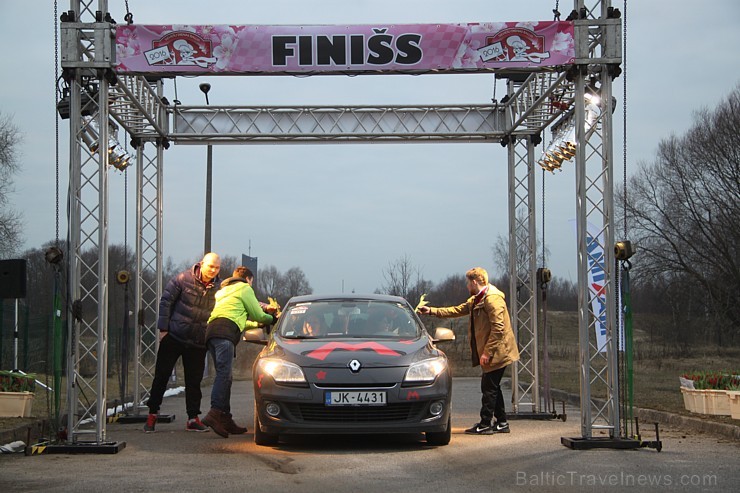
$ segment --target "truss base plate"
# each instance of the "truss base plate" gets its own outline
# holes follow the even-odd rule
[[[507,413],[507,420],[521,420],[525,419],[532,420],[546,420],[561,419],[562,421],[566,421],[566,415],[556,414],[558,413],[538,412],[518,412],[514,413]]]
[[[144,413],[145,414],[133,415],[122,415],[117,418],[114,422],[121,424],[140,423],[146,422],[148,414]],[[175,421],[176,415],[159,414],[157,418],[157,423],[169,423]]]
[[[652,442],[647,442],[639,440],[623,438],[575,438],[561,437],[561,444],[573,450],[586,450],[599,448],[618,449],[635,449],[647,447],[657,449],[659,452],[662,448],[662,444],[660,441]]]
[[[126,442],[103,442],[101,443],[83,443],[60,445],[50,445],[46,447],[44,452],[48,454],[115,454],[122,450],[126,446]]]

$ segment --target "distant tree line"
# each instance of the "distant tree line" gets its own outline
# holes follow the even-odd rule
[[[629,234],[639,249],[633,260],[635,288],[641,295],[635,297],[635,309],[664,315],[665,339],[679,343],[702,341],[722,346],[737,342],[740,329],[740,84],[712,111],[704,109],[695,114],[693,125],[681,136],[671,136],[661,141],[654,162],[639,162],[638,170],[629,181],[625,200],[618,200],[629,226]]]
[[[436,306],[447,306],[460,304],[470,296],[466,288],[466,281],[464,272],[452,274],[437,283],[431,281],[424,278],[420,267],[414,265],[409,255],[405,254],[396,260],[389,263],[383,272],[384,284],[375,292],[405,297],[414,307],[423,294],[426,299]],[[568,280],[554,278],[547,286],[548,309],[559,311],[572,311],[577,309],[577,285]],[[510,299],[509,275],[505,275],[490,279],[491,283],[506,294],[506,298]]]
[[[45,258],[45,251],[56,243],[51,241],[41,247],[24,251],[17,257],[27,259],[27,269],[26,298],[19,300],[19,368],[26,371],[43,373],[51,370],[52,316],[55,278],[63,298],[62,305],[66,307],[72,300],[67,300],[68,280],[66,269],[66,259],[62,262],[58,274]],[[131,281],[135,278],[135,252],[124,245],[110,245],[108,251],[108,318],[109,368],[118,368],[123,357],[122,349],[129,348],[129,358],[133,355],[135,327],[139,320],[133,312],[135,306],[133,282],[122,284],[116,282],[116,274],[123,269],[129,271]],[[260,301],[267,301],[267,297],[273,297],[283,306],[291,296],[309,294],[313,291],[303,271],[298,267],[292,267],[283,273],[271,264],[256,273],[255,291]],[[0,300],[0,370],[13,367],[13,336],[15,321],[15,307],[12,300]],[[163,262],[162,286],[181,271],[191,268],[200,258],[175,263],[170,257]],[[222,256],[220,278],[226,280],[240,263],[236,256]],[[82,274],[80,281],[81,293],[93,292],[96,277]],[[92,297],[80,304],[81,313],[88,319],[98,308]],[[96,249],[81,254],[87,266],[96,266],[98,257]],[[153,284],[157,272],[145,271],[141,273],[147,283]],[[126,310],[129,312],[128,333],[123,330]],[[62,314],[66,338],[66,325],[67,309]],[[61,241],[58,248],[66,252],[66,243]],[[147,324],[154,322],[147,319]]]

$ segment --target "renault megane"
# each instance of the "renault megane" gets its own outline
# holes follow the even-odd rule
[[[244,340],[265,345],[252,367],[255,402],[255,442],[260,445],[275,445],[283,434],[309,434],[424,433],[428,444],[445,445],[450,441],[451,374],[445,354],[435,346],[438,342],[455,340],[451,330],[440,328],[431,336],[406,300],[400,297],[381,295],[358,296],[353,294],[337,296],[303,296],[291,298],[268,337],[261,329],[246,331]]]

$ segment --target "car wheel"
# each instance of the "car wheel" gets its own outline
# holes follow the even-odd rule
[[[278,444],[279,438],[278,434],[262,432],[260,425],[259,417],[256,404],[255,403],[254,416],[254,441],[256,445],[265,446],[273,446]]]
[[[441,446],[448,445],[450,441],[451,437],[451,418],[448,418],[447,426],[446,431],[440,432],[426,432],[425,434],[427,443],[430,445]]]

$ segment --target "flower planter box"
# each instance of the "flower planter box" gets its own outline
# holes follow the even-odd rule
[[[683,395],[686,409],[695,413],[717,415],[730,415],[730,404],[725,390],[695,390],[682,387],[681,391]]]
[[[0,417],[30,417],[31,413],[34,394],[30,392],[0,392]]]
[[[680,388],[683,397],[685,408],[690,412],[697,413],[697,403],[696,405],[697,397],[697,390],[691,389],[684,387]]]
[[[740,420],[740,391],[726,391],[729,403],[731,418],[736,420]]]

